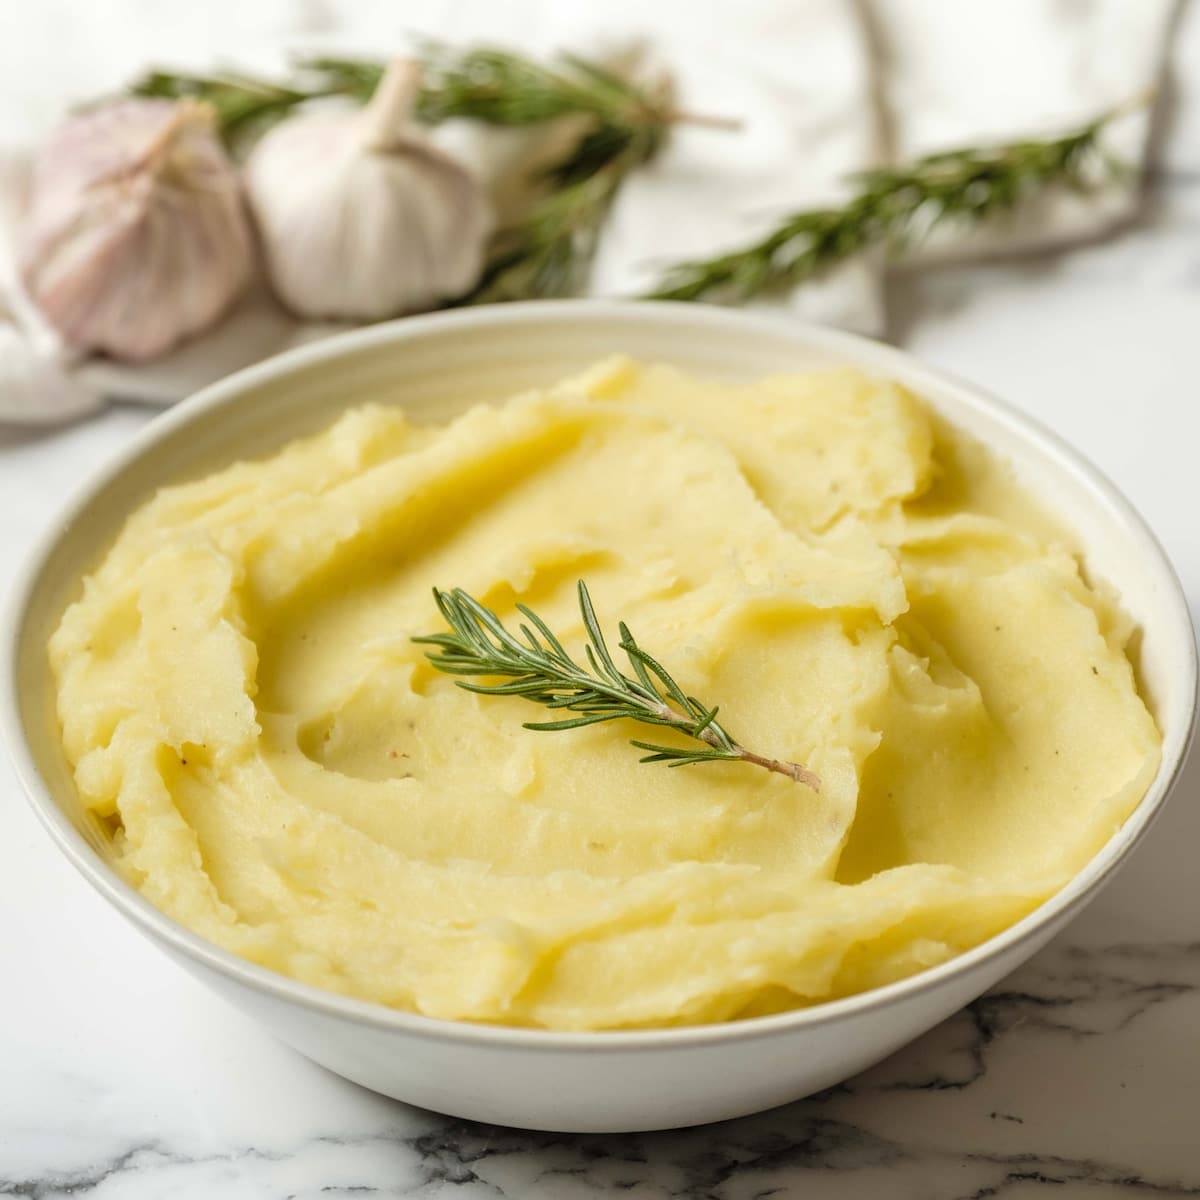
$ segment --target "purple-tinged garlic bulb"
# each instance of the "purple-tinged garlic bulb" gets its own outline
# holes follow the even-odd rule
[[[290,310],[304,317],[368,321],[433,307],[468,291],[481,275],[492,218],[481,188],[469,170],[428,142],[411,117],[420,82],[419,64],[399,59],[391,64],[366,109],[314,109],[297,113],[267,132],[252,152],[246,166],[246,188],[259,231],[269,278],[278,297]]]
[[[243,291],[254,272],[254,244],[237,173],[217,137],[212,109],[200,102],[147,99],[124,99],[70,116],[54,132],[35,163],[30,202],[21,251],[21,276],[29,296],[68,346],[133,361],[152,359],[213,324]]]

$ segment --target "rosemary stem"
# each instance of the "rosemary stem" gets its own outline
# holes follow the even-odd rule
[[[665,124],[681,124],[735,132],[744,128],[745,124],[743,118],[696,112],[680,109],[666,109],[660,115]]]
[[[815,792],[820,792],[821,784],[819,776],[802,764],[760,755],[732,740],[732,748],[739,758],[749,763],[786,776],[796,782],[803,783]],[[694,730],[695,720],[677,712],[663,702],[657,706],[645,706],[657,715],[686,730]],[[699,738],[715,749],[727,749],[719,735],[709,727],[699,733]]]
[[[804,784],[814,791],[819,793],[821,789],[820,776],[801,764],[762,756],[735,744],[735,748],[742,759],[771,771],[785,775],[796,782]]]

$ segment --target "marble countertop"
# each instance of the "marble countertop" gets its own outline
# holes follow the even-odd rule
[[[374,1096],[307,1062],[185,976],[98,900],[62,859],[30,815],[4,762],[0,776],[0,1196],[136,1200],[401,1196],[563,1200],[619,1193],[640,1200],[731,1200],[798,1195],[859,1200],[924,1200],[1200,1196],[1200,886],[1200,762],[1195,758],[1168,810],[1119,879],[1054,944],[1001,986],[883,1064],[826,1093],[759,1116],[696,1130],[619,1136],[531,1134],[444,1118]],[[1200,608],[1200,539],[1196,534],[1200,358],[1200,81],[1200,14],[1192,11],[1180,33],[1175,95],[1164,130],[1163,154],[1142,219],[1118,238],[1067,253],[899,278],[891,285],[892,337],[903,345],[1004,395],[1068,437],[1113,477],[1149,519],[1177,564],[1195,612]],[[146,421],[145,411],[119,407],[90,422],[49,435],[0,431],[0,578],[6,578],[67,491]]]

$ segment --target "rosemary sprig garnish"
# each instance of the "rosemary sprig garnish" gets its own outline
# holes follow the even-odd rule
[[[1117,164],[1103,158],[1099,144],[1100,133],[1109,122],[1128,109],[1125,105],[1062,135],[1046,140],[1021,140],[988,148],[962,148],[925,156],[907,165],[865,171],[851,177],[860,190],[842,206],[805,210],[786,217],[772,232],[740,249],[706,259],[684,262],[670,267],[646,299],[693,301],[710,297],[738,302],[777,288],[796,285],[836,263],[875,246],[895,253],[913,238],[949,220],[979,222],[998,213],[1012,210],[1022,201],[1055,185],[1083,191],[1094,182],[1096,163],[1111,171]]]
[[[587,636],[586,667],[573,660],[544,621],[526,605],[516,605],[529,624],[520,624],[520,638],[508,630],[496,614],[463,590],[434,591],[435,600],[451,631],[415,637],[413,642],[438,647],[426,657],[436,669],[453,675],[507,678],[507,683],[455,682],[464,689],[486,695],[518,696],[546,707],[578,714],[556,720],[523,723],[525,728],[540,731],[560,731],[620,719],[675,729],[704,747],[679,747],[631,739],[631,745],[648,752],[640,761],[676,767],[707,762],[744,761],[777,773],[819,791],[820,778],[802,765],[760,755],[739,744],[717,720],[717,710],[686,694],[664,666],[640,647],[624,621],[619,624],[620,648],[628,659],[632,675],[621,672],[609,652],[584,581],[578,581],[578,600]]]

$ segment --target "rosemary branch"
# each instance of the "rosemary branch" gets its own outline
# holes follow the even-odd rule
[[[977,223],[999,212],[1009,211],[1036,193],[1058,185],[1082,192],[1094,183],[1096,160],[1109,172],[1118,165],[1102,155],[1099,144],[1101,129],[1128,109],[1124,105],[1062,135],[1046,140],[1021,140],[988,148],[962,148],[925,156],[909,164],[864,171],[850,178],[860,189],[843,206],[805,210],[786,217],[772,232],[740,249],[706,259],[683,262],[667,268],[660,282],[644,299],[692,301],[710,297],[740,301],[780,287],[796,285],[836,263],[878,245],[894,253],[912,239],[951,219]]]
[[[430,124],[458,117],[503,126],[531,125],[570,115],[587,119],[587,127],[569,151],[543,174],[546,186],[514,226],[499,231],[480,284],[457,304],[571,295],[583,281],[612,201],[629,174],[656,156],[674,124],[685,121],[734,128],[737,122],[679,112],[665,93],[641,87],[590,61],[568,55],[547,65],[487,46],[459,53],[435,42],[423,49],[424,83],[416,104],[417,117]],[[766,235],[733,252],[671,265],[646,299],[743,301],[778,288],[793,286],[854,255],[876,247],[892,253],[946,221],[980,222],[1056,185],[1082,191],[1097,179],[1096,162],[1110,171],[1118,166],[1102,154],[1099,135],[1109,122],[1148,99],[1141,97],[1059,136],[1043,140],[1025,139],[988,148],[962,148],[925,156],[909,164],[866,171],[851,177],[858,189],[845,204],[794,212]],[[307,101],[336,95],[365,103],[382,76],[383,64],[367,60],[326,57],[300,62],[294,79],[282,85],[239,74],[207,76],[154,71],[133,85],[135,94],[204,99],[213,105],[226,140],[241,144]]]
[[[487,266],[478,284],[460,303],[472,304],[568,296],[580,289],[593,258],[606,215],[622,184],[637,167],[653,158],[662,143],[662,132],[652,127],[628,131],[602,126],[582,137],[567,155],[544,174],[550,188],[531,204],[520,220],[497,235]]]
[[[803,765],[759,755],[739,744],[717,720],[717,710],[686,694],[664,666],[639,646],[625,622],[619,623],[620,647],[628,659],[633,676],[619,670],[606,645],[585,582],[578,581],[578,599],[588,641],[585,647],[587,667],[575,662],[543,620],[527,606],[516,605],[529,624],[520,624],[520,638],[508,630],[495,613],[461,589],[444,592],[434,588],[434,598],[451,631],[414,637],[413,642],[438,647],[426,657],[439,670],[455,675],[506,678],[507,683],[455,682],[464,689],[480,694],[519,696],[554,710],[564,710],[578,715],[555,720],[523,723],[525,728],[540,731],[560,731],[618,719],[671,728],[704,745],[684,748],[631,739],[631,745],[648,752],[640,761],[646,763],[664,762],[670,767],[717,761],[744,761],[778,773],[819,792],[820,778]]]
[[[499,126],[524,126],[572,116],[586,119],[586,127],[563,157],[540,174],[543,186],[517,223],[497,233],[482,280],[458,304],[562,296],[577,290],[592,259],[603,222],[617,192],[631,172],[657,155],[671,127],[684,121],[716,128],[737,128],[737,121],[680,111],[672,105],[667,88],[644,87],[586,59],[565,54],[554,64],[543,64],[508,51],[484,47],[460,53],[436,42],[422,48],[422,86],[415,105],[416,117],[429,125],[462,118]],[[294,79],[283,85],[240,74],[197,75],[155,70],[132,85],[133,94],[174,98],[191,97],[211,103],[225,141],[238,149],[297,107],[315,99],[341,96],[365,104],[382,78],[383,64],[369,60],[323,57],[298,62]]]
[[[556,64],[543,64],[506,50],[486,46],[461,52],[432,41],[421,48],[422,84],[415,103],[416,118],[430,125],[453,119],[468,119],[499,126],[526,126],[573,115],[593,118],[602,128],[629,135],[643,128],[664,129],[680,121],[729,128],[738,124],[732,120],[678,111],[654,93],[587,59],[563,54]],[[187,97],[208,101],[216,111],[219,128],[227,140],[236,140],[249,129],[257,134],[309,101],[338,95],[363,104],[370,98],[383,75],[385,63],[367,59],[316,57],[298,61],[293,79],[281,84],[240,73],[195,74],[163,70],[153,70],[130,85],[131,94],[179,99]]]

